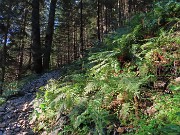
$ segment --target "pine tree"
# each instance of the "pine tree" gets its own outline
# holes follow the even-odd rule
[[[44,70],[49,70],[50,59],[51,53],[52,44],[53,38],[54,28],[55,12],[57,0],[51,0],[50,7],[48,22],[48,25],[46,30],[45,43],[45,50],[43,60],[43,66]]]
[[[32,42],[33,42],[31,47],[32,51],[33,65],[32,69],[37,73],[41,73],[43,71],[42,62],[42,54],[41,50],[40,35],[40,30],[39,17],[40,19],[39,10],[39,0],[33,0],[32,3]]]

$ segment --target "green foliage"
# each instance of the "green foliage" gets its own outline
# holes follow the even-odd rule
[[[86,110],[77,117],[75,121],[73,126],[74,126],[75,129],[80,127],[81,124],[86,125],[93,126],[95,127],[91,127],[93,131],[93,128],[96,130],[92,132],[95,134],[104,134],[104,131],[103,130],[109,122],[108,117],[109,117],[109,113],[105,110],[102,110],[101,107],[101,103],[99,101],[95,100],[95,101],[90,102]]]
[[[156,101],[155,102],[155,106],[158,111],[153,117],[149,118],[145,121],[140,123],[139,126],[139,128],[138,135],[141,134],[168,134],[166,133],[176,135],[180,133],[180,122],[179,124],[180,118],[180,114],[179,116],[180,110],[179,112],[180,104],[180,94],[178,93],[173,96],[174,97],[168,96],[162,96],[158,97]]]
[[[179,84],[173,82],[166,88],[171,90],[174,95],[162,95],[156,90],[154,90],[152,83],[158,80],[160,75],[165,78],[172,78],[175,76],[173,62],[179,58],[174,54],[179,52],[178,24],[179,22],[178,18],[179,6],[178,2],[169,1],[167,2],[158,2],[150,13],[141,13],[133,18],[131,25],[120,30],[106,37],[102,46],[95,47],[89,50],[89,55],[75,63],[73,66],[67,67],[66,73],[58,81],[52,80],[45,86],[41,88],[39,93],[37,93],[37,98],[41,100],[39,107],[39,111],[34,113],[37,117],[37,123],[41,123],[38,129],[53,130],[54,125],[58,126],[61,124],[57,123],[57,115],[66,115],[68,118],[68,124],[63,125],[63,129],[59,134],[107,134],[116,131],[119,126],[127,126],[132,123],[133,127],[133,130],[127,131],[131,134],[136,134],[140,135],[149,134],[165,134],[169,133],[174,134],[179,134],[179,117]],[[151,106],[146,103],[146,100],[152,102],[156,110],[151,116],[144,113]],[[166,19],[163,25],[162,19]],[[140,104],[145,104],[144,106],[140,106]],[[111,126],[114,128],[107,128]]]
[[[0,104],[1,106],[4,102],[5,104],[6,99],[2,97],[0,97]]]
[[[2,96],[6,98],[8,98],[12,96],[18,95],[22,87],[29,82],[34,79],[38,77],[36,75],[32,75],[30,76],[29,76],[17,81],[8,82],[4,82],[3,87],[3,91]]]
[[[13,95],[14,95],[18,94],[19,90],[19,83],[17,81],[10,83],[6,84],[6,82],[4,85],[3,92],[2,96],[7,98]]]

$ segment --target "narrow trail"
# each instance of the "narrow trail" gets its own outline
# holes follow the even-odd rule
[[[37,133],[34,133],[32,129],[33,125],[33,121],[30,121],[30,119],[31,115],[34,110],[34,109],[33,105],[36,97],[36,93],[38,89],[42,86],[46,85],[49,80],[52,79],[58,79],[60,76],[60,71],[56,70],[58,71],[53,71],[49,73],[46,73],[39,77],[39,78],[32,81],[24,85],[22,89],[21,90],[24,94],[21,96],[17,97],[13,97],[9,99],[6,103],[1,106],[0,107],[0,135],[34,135]]]

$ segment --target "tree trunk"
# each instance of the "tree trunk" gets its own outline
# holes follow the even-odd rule
[[[122,3],[121,0],[118,0],[118,18],[119,16],[118,21],[118,25],[119,27],[123,24],[121,23],[122,21],[121,8]]]
[[[108,8],[106,6],[105,13],[105,25],[106,27],[105,34],[109,33],[108,32]]]
[[[80,57],[83,57],[84,50],[84,46],[83,35],[83,4],[82,0],[80,2],[80,44],[81,42],[80,51]]]
[[[6,48],[8,36],[9,22],[9,17],[7,20],[7,25],[5,34],[3,47],[2,54],[2,73],[1,77],[0,90],[0,95],[2,95],[3,89],[3,84],[5,80],[6,66],[6,61],[7,47]]]
[[[73,39],[73,46],[74,56],[74,60],[76,60],[77,56],[77,49],[76,45],[77,39],[77,31],[76,24],[74,22],[74,26]]]
[[[32,55],[33,61],[32,70],[39,74],[40,73],[41,73],[43,69],[42,66],[42,54],[41,50],[40,35],[40,30],[39,17],[40,19],[39,14],[39,0],[33,0],[32,3],[32,45],[31,47],[32,51]]]
[[[26,22],[28,10],[25,9],[24,16],[23,26],[22,33],[23,34],[22,37],[23,35],[22,44],[20,47],[19,52],[19,62],[18,73],[17,78],[20,79],[22,71],[23,60],[24,52],[25,40],[24,42],[25,34]]]
[[[69,50],[67,50],[68,52],[67,56],[68,54],[68,65],[70,62],[70,30],[69,19],[68,21],[68,27],[67,25],[68,29],[68,36],[67,34],[68,38],[67,36],[68,44],[67,43],[68,47],[67,49]]]
[[[49,70],[50,64],[50,59],[52,44],[53,36],[54,28],[55,12],[57,0],[51,0],[50,7],[49,17],[48,21],[48,25],[46,30],[45,45],[45,51],[43,59],[43,66],[44,70]]]
[[[98,41],[100,42],[101,41],[100,28],[100,4],[99,0],[97,0],[97,29]]]
[[[3,48],[2,53],[2,72],[0,86],[0,95],[2,95],[3,91],[3,85],[5,80],[6,66],[6,61],[7,47],[8,36],[8,32],[10,25],[10,15],[11,7],[11,3],[8,4],[10,4],[8,10],[8,14],[6,22],[7,25],[5,29],[4,38],[4,42],[3,46],[2,50]]]
[[[128,3],[128,13],[130,14],[132,11],[132,0],[129,0]]]

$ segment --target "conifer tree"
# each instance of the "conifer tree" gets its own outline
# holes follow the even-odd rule
[[[40,30],[39,17],[40,19],[39,10],[39,0],[32,0],[32,45],[31,47],[32,51],[33,65],[32,69],[37,73],[41,73],[43,71],[42,64],[42,54],[41,49],[40,34]]]

